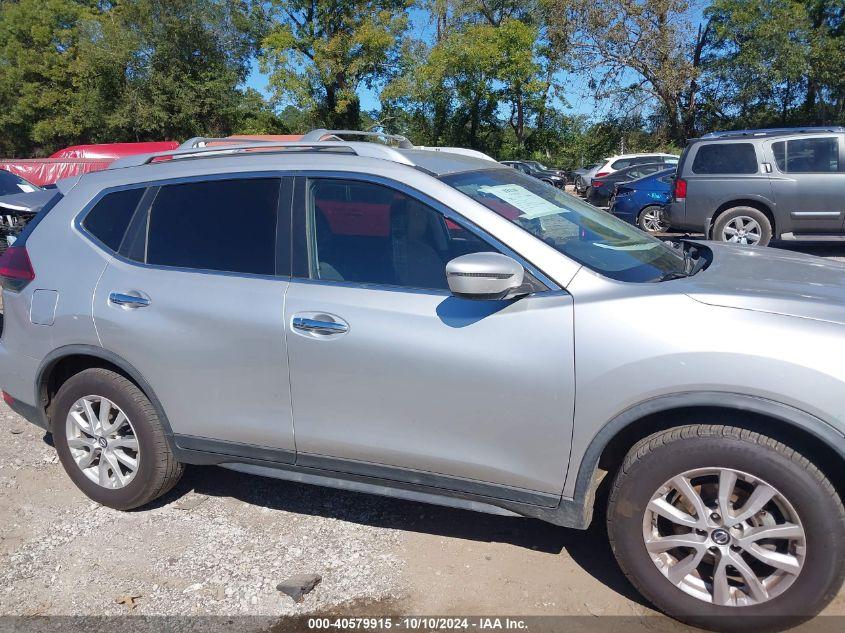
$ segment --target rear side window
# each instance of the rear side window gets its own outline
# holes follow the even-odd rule
[[[276,178],[210,181],[162,186],[153,203],[149,215],[146,263],[184,268],[271,275],[275,273],[275,254],[277,211],[280,181]]]
[[[750,143],[714,143],[701,145],[696,154],[692,167],[692,171],[697,174],[753,174],[758,172],[758,165],[754,146]]]
[[[82,223],[85,229],[113,251],[117,251],[119,247],[137,206],[145,190],[144,188],[137,188],[108,193],[89,212]]]
[[[632,165],[633,162],[632,159],[620,159],[611,164],[611,168],[618,171],[626,168]]]
[[[840,168],[838,140],[835,136],[828,138],[818,138],[798,139],[773,143],[772,148],[778,169],[783,173],[825,173],[838,172]]]

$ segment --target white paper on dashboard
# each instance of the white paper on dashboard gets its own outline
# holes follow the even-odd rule
[[[479,191],[496,197],[519,209],[522,213],[521,217],[527,219],[533,219],[545,216],[560,214],[566,210],[519,185],[512,184],[496,185],[478,187]]]
[[[30,193],[36,191],[36,189],[34,186],[27,184],[18,183],[17,185],[23,192]]]

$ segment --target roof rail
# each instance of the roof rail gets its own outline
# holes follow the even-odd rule
[[[306,141],[336,140],[341,142],[340,136],[357,136],[381,138],[390,141],[396,142],[401,149],[413,149],[415,146],[405,137],[401,135],[370,131],[342,130],[314,129],[305,134],[301,140]],[[336,137],[327,140],[326,137]]]
[[[769,136],[795,134],[828,133],[840,133],[845,132],[845,127],[839,126],[818,126],[814,127],[782,128],[768,128],[716,131],[702,135],[700,138],[705,139],[725,138],[726,137]]]
[[[241,142],[225,146],[216,145],[209,147],[186,147],[168,151],[130,156],[117,160],[110,165],[108,169],[116,169],[140,166],[152,163],[165,161],[228,156],[235,154],[300,151],[313,152],[341,152],[350,153],[363,157],[376,158],[413,166],[412,162],[394,148],[379,144],[362,142],[343,142],[329,141],[307,142],[298,141],[292,142],[257,141]],[[210,139],[216,141],[220,139]]]

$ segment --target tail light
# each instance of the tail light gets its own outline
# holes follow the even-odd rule
[[[676,178],[674,184],[674,188],[673,195],[676,200],[681,200],[685,199],[687,192],[687,182],[680,178]]]
[[[592,184],[593,188],[598,188],[602,187],[605,183],[602,181],[593,180]]]
[[[15,400],[11,395],[4,391],[2,391],[2,397],[4,402],[11,407],[15,405]]]
[[[594,178],[598,178],[609,175],[610,172],[603,171],[596,174],[595,174]]]
[[[35,279],[35,273],[25,247],[20,247],[10,246],[0,257],[0,282],[3,288],[16,292],[18,292]]]

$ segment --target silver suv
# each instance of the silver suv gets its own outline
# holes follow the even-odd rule
[[[845,128],[808,128],[755,130],[715,133],[690,141],[680,160],[672,200],[666,210],[669,223],[676,228],[705,233],[710,239],[743,244],[765,246],[773,239],[806,240],[845,240]]]
[[[680,620],[719,630],[786,626],[817,613],[838,593],[845,568],[845,513],[841,499],[845,445],[845,266],[812,257],[725,245],[659,241],[555,188],[490,160],[454,153],[341,141],[210,146],[126,159],[113,168],[61,183],[54,197],[0,260],[5,316],[0,353],[0,381],[6,403],[51,434],[61,462],[75,485],[96,502],[121,510],[140,507],[173,488],[186,464],[217,464],[243,472],[506,515],[522,515],[581,530],[605,513],[611,543],[623,571],[650,602]]]

